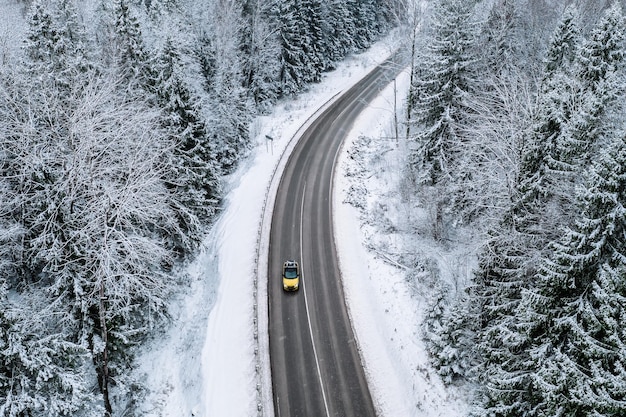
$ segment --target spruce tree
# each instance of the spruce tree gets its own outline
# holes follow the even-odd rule
[[[332,22],[335,17],[334,15],[336,11],[332,9],[330,1],[322,1],[320,4],[320,28],[321,38],[320,43],[323,54],[322,52],[321,71],[329,71],[334,69],[337,61],[342,57],[339,52],[341,49],[338,45],[335,36],[336,27],[334,27]]]
[[[59,32],[65,45],[65,65],[73,82],[80,85],[84,85],[88,82],[88,78],[94,69],[94,60],[92,46],[86,30],[83,24],[80,20],[79,12],[76,5],[73,0],[60,0],[57,5],[55,16],[59,26]]]
[[[197,240],[201,234],[196,223],[183,214],[188,210],[203,221],[209,221],[214,215],[221,195],[220,170],[218,162],[199,108],[200,99],[194,96],[191,89],[185,84],[181,58],[172,41],[168,38],[156,60],[155,67],[158,76],[155,80],[160,108],[164,109],[163,124],[171,133],[175,144],[172,154],[171,168],[174,173],[175,182],[169,185],[175,188],[181,202],[186,207],[181,209],[181,226],[187,230],[187,234]]]
[[[527,333],[532,343],[530,350],[532,361],[528,368],[536,394],[533,405],[537,412],[547,415],[582,415],[617,416],[626,413],[626,392],[624,383],[618,383],[624,374],[624,352],[625,334],[618,322],[624,317],[624,273],[626,269],[626,193],[626,144],[622,133],[608,151],[590,171],[580,195],[580,215],[574,227],[569,229],[561,241],[554,243],[554,254],[543,260],[536,287],[525,294],[522,315]]]
[[[540,93],[540,113],[534,133],[529,139],[528,145],[524,152],[520,169],[520,191],[521,197],[517,207],[518,217],[526,213],[532,218],[523,220],[527,227],[534,223],[533,216],[542,211],[541,207],[555,192],[548,183],[549,170],[556,153],[556,143],[569,117],[568,106],[571,100],[571,69],[582,38],[577,9],[573,6],[569,6],[565,11],[553,34],[548,47],[544,64],[544,73]]]
[[[71,0],[48,3],[39,1],[32,2],[28,18],[28,27],[25,45],[25,65],[34,82],[40,83],[42,89],[53,87],[62,91],[60,99],[71,94],[71,90],[85,85],[93,74],[94,67],[89,43],[85,29],[79,21],[78,13],[75,6]]]
[[[128,87],[128,92],[135,94],[144,95],[145,92],[152,91],[152,80],[154,77],[154,73],[150,66],[150,55],[144,44],[143,37],[138,19],[131,10],[126,0],[116,0],[112,11],[113,15],[113,39],[111,39],[113,46],[114,71],[118,72],[119,76],[127,80]]]
[[[302,0],[299,7],[299,21],[301,21],[303,26],[303,33],[302,35],[304,52],[307,56],[305,73],[307,74],[307,83],[315,82],[319,82],[321,78],[321,74],[327,65],[325,61],[326,50],[325,45],[325,39],[322,30],[322,2],[319,0]]]
[[[359,49],[364,49],[370,46],[371,42],[375,37],[376,23],[376,12],[374,0],[346,0],[351,13],[354,24],[355,31],[353,37],[355,45]]]
[[[533,264],[535,260],[533,254],[540,253],[550,240],[544,234],[541,217],[547,217],[544,211],[549,197],[545,182],[547,160],[552,149],[551,143],[560,133],[559,118],[554,115],[558,113],[563,100],[553,101],[553,91],[550,80],[560,76],[562,69],[553,65],[554,59],[548,58],[546,63],[542,97],[537,121],[526,146],[522,153],[513,204],[505,213],[501,222],[500,232],[496,232],[484,259],[486,263],[482,270],[489,276],[499,269],[505,275],[512,275],[502,283],[516,294],[512,297],[500,297],[504,294],[496,295],[495,301],[508,303],[511,299],[519,299],[521,288],[514,282],[521,283],[534,274]],[[574,9],[568,8],[556,30],[547,53],[549,57],[566,50],[573,54],[575,50],[577,37],[576,13]],[[559,60],[564,66],[575,57],[561,54]]]
[[[545,69],[544,80],[548,80],[553,77],[558,72],[562,72],[567,66],[572,66],[581,42],[582,35],[581,33],[579,12],[576,6],[570,4],[564,11],[550,39],[544,60]]]
[[[328,0],[328,14],[325,20],[326,23],[324,32],[328,37],[328,52],[329,56],[333,61],[337,61],[343,58],[349,53],[355,51],[357,47],[355,40],[356,26],[354,18],[349,7],[348,0]]]
[[[522,153],[512,205],[505,211],[502,220],[490,231],[489,238],[479,257],[479,267],[475,274],[472,294],[480,309],[480,328],[476,336],[481,359],[478,376],[484,388],[484,412],[479,414],[490,416],[508,416],[531,415],[533,391],[530,387],[531,376],[527,366],[530,360],[528,349],[530,341],[522,326],[518,312],[525,291],[533,286],[537,260],[544,254],[548,243],[556,231],[549,225],[556,220],[550,216],[550,196],[546,182],[547,162],[556,137],[561,133],[559,111],[567,100],[557,90],[572,61],[580,38],[575,9],[570,7],[566,11],[554,32],[547,54],[538,118]],[[492,39],[496,42],[495,51],[507,50],[500,30],[496,30]],[[502,10],[510,12],[512,5],[504,2]],[[500,67],[499,74],[506,76],[504,67]]]
[[[488,416],[510,416],[529,415],[530,405],[529,375],[526,371],[529,355],[527,350],[530,341],[523,331],[518,314],[525,290],[533,285],[533,276],[536,271],[535,263],[540,252],[535,246],[537,242],[532,231],[523,228],[514,221],[515,211],[508,211],[501,222],[490,230],[488,239],[479,256],[479,265],[474,274],[474,282],[470,290],[470,297],[478,310],[477,317],[476,346],[479,359],[474,375],[482,385],[484,414],[478,414]]]
[[[473,306],[471,298],[464,295],[454,302],[453,306],[446,308],[446,304],[450,303],[449,288],[442,286],[437,293],[437,298],[428,311],[424,323],[424,330],[427,349],[432,358],[432,362],[445,383],[449,384],[457,380],[471,378],[477,364],[476,349],[474,349],[475,333],[477,326],[476,310]]]
[[[603,130],[607,128],[605,115],[615,99],[621,96],[621,78],[624,74],[622,68],[625,53],[624,34],[626,27],[620,4],[616,2],[611,8],[607,9],[600,21],[595,25],[588,39],[582,45],[576,56],[574,75],[575,81],[573,95],[573,105],[568,109],[570,113],[565,127],[557,142],[556,156],[559,160],[556,169],[575,172],[568,177],[574,176],[579,166],[589,163],[599,148],[606,144],[598,143],[598,138],[602,136]]]
[[[302,27],[303,22],[298,20],[299,14],[298,4],[294,0],[280,1],[275,7],[274,13],[281,40],[281,68],[280,73],[281,93],[285,95],[294,95],[301,91],[309,78],[309,74],[307,74],[307,63],[308,59],[302,45],[306,42],[302,37],[303,30]]]
[[[471,17],[471,4],[458,0],[442,0],[436,3],[433,20],[432,38],[428,43],[424,61],[419,66],[423,70],[415,76],[416,80],[413,90],[414,96],[408,99],[415,101],[414,110],[415,114],[414,119],[417,126],[414,141],[414,149],[410,156],[411,164],[423,184],[430,184],[449,181],[454,174],[455,166],[459,159],[458,146],[462,139],[459,128],[469,111],[466,107],[465,98],[474,88],[475,76],[474,72],[476,61],[472,55],[476,33],[476,26]]]
[[[509,72],[521,70],[519,63],[523,61],[521,52],[523,49],[520,43],[522,40],[522,32],[520,27],[522,24],[518,9],[514,0],[498,0],[493,6],[481,34],[482,41],[481,44],[485,46],[480,51],[483,56],[482,62],[485,71],[492,73],[495,76],[506,76]]]
[[[249,0],[244,5],[242,13],[246,23],[242,28],[242,69],[243,83],[252,99],[260,110],[263,110],[277,98],[279,93],[278,79],[279,71],[279,59],[281,51],[281,47],[278,36],[270,25],[270,8],[264,0]]]
[[[90,358],[86,344],[76,338],[69,330],[67,323],[71,318],[66,315],[65,308],[47,298],[44,292],[36,290],[12,296],[10,301],[4,279],[0,277],[0,416],[73,416],[98,417],[104,415],[101,403],[93,393],[89,370]]]
[[[249,128],[254,108],[243,85],[243,59],[241,55],[242,29],[243,24],[241,7],[236,3],[218,3],[213,11],[214,19],[214,27],[210,35],[215,54],[215,68],[208,87],[209,96],[208,103],[212,113],[206,127],[215,155],[216,160],[221,164],[221,168],[227,172],[231,171],[237,163],[248,151],[250,147]]]
[[[63,56],[61,35],[60,34],[51,12],[48,7],[43,1],[38,0],[32,3],[28,20],[28,28],[25,46],[27,60],[26,64],[34,79],[52,77],[52,79],[64,69],[62,63],[58,62],[59,56]]]

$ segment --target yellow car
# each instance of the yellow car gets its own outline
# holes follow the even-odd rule
[[[284,262],[283,267],[282,273],[283,289],[286,291],[296,291],[299,289],[300,271],[299,265],[296,261],[290,260]]]

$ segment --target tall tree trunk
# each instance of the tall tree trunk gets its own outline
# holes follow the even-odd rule
[[[108,332],[106,322],[105,300],[106,301],[104,290],[104,283],[101,283],[100,288],[100,302],[99,309],[101,329],[101,336],[103,344],[103,349],[100,367],[100,386],[103,398],[105,409],[105,417],[109,417],[112,416],[112,409],[109,396],[109,381],[108,358]]]

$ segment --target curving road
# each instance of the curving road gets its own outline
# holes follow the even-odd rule
[[[402,66],[387,60],[340,97],[312,123],[302,136],[292,153],[284,170],[276,197],[271,227],[268,272],[269,331],[271,366],[275,413],[275,417],[372,417],[376,416],[346,308],[333,236],[331,190],[335,161],[342,142],[359,114],[399,72]],[[300,261],[302,273],[300,291],[286,294],[282,289],[281,272],[282,262],[288,258]]]

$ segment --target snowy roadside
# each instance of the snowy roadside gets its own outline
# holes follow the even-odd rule
[[[202,252],[188,270],[191,277],[191,287],[172,303],[170,312],[174,324],[159,339],[148,345],[138,361],[137,376],[145,381],[149,391],[141,401],[141,410],[148,416],[235,416],[273,415],[271,400],[266,390],[263,398],[257,395],[257,388],[267,385],[268,362],[259,355],[255,325],[256,300],[264,297],[256,291],[255,274],[264,267],[257,264],[257,250],[264,251],[260,237],[262,215],[273,173],[293,138],[315,113],[339,93],[349,88],[390,54],[397,42],[392,34],[369,49],[340,63],[335,71],[324,75],[323,80],[295,100],[282,100],[270,115],[258,117],[252,128],[253,152],[228,180],[223,211],[205,241]]]
[[[375,405],[380,416],[393,417],[423,416],[428,417],[443,416],[447,417],[466,416],[470,411],[462,393],[453,388],[445,387],[430,365],[421,333],[421,323],[429,305],[432,289],[429,282],[415,282],[407,278],[407,269],[395,260],[395,254],[406,248],[402,241],[408,237],[402,234],[409,217],[417,215],[407,211],[416,209],[413,204],[403,204],[400,192],[407,145],[403,126],[396,142],[393,115],[394,85],[390,84],[360,116],[346,141],[337,166],[333,199],[335,233],[347,303]],[[454,281],[461,274],[470,274],[472,258],[467,247],[456,248],[448,254],[439,250],[434,255],[432,242],[415,237],[410,243],[415,255],[437,260],[442,280]],[[409,83],[408,69],[396,79],[398,107],[402,107]]]

